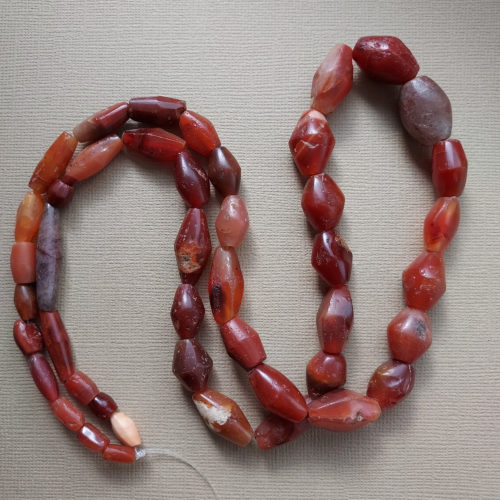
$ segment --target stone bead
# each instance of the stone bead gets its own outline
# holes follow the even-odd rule
[[[437,200],[429,212],[424,222],[424,240],[427,251],[442,252],[445,250],[455,234],[459,224],[460,218],[460,205],[457,197],[442,197]]]
[[[209,277],[208,286],[209,295],[213,316],[216,322],[221,325],[232,319],[237,315],[240,308],[243,296],[244,286],[244,281],[239,262],[235,249],[230,247],[229,248],[217,247],[214,253]]]
[[[14,295],[14,304],[21,318],[26,321],[35,319],[38,314],[38,308],[36,296],[36,289],[34,285],[16,285]]]
[[[74,193],[74,188],[61,180],[57,178],[50,186],[47,192],[47,200],[50,205],[56,208],[62,208],[68,205],[72,201]]]
[[[202,346],[195,339],[181,339],[176,344],[173,357],[172,370],[174,374],[186,389],[192,392],[205,391],[212,371],[213,363],[212,359]]]
[[[178,154],[186,148],[186,143],[182,138],[175,135],[160,128],[143,128],[128,130],[122,135],[123,144],[129,149],[139,153],[157,162],[164,163],[169,163],[174,162]]]
[[[212,250],[208,225],[205,213],[202,209],[196,208],[191,208],[187,212],[176,239],[174,247],[179,271],[182,282],[194,285],[198,281],[209,258]]]
[[[35,282],[36,278],[36,248],[33,242],[16,242],[12,247],[10,261],[12,275],[13,279],[16,284],[27,284]]]
[[[378,367],[373,374],[369,382],[367,390],[367,396],[378,401],[381,409],[387,409],[397,404],[409,394],[413,388],[415,375],[412,365],[391,359]]]
[[[49,187],[63,172],[71,158],[75,150],[78,143],[77,139],[70,133],[64,132],[54,141],[36,167],[30,180],[29,185],[36,193],[41,194],[45,193]]]
[[[18,320],[14,323],[13,332],[14,340],[21,351],[26,355],[34,354],[43,350],[43,344],[42,335],[35,323],[26,323],[22,320]]]
[[[89,423],[85,423],[78,432],[77,435],[78,440],[86,447],[92,451],[98,453],[102,453],[110,443],[109,438],[95,426]]]
[[[250,370],[263,362],[266,358],[266,354],[258,333],[241,319],[237,315],[235,318],[220,326],[220,330],[224,344],[228,354],[246,370]]]
[[[82,122],[74,128],[73,132],[78,141],[82,143],[87,142],[93,142],[119,129],[128,119],[128,102],[120,102],[97,112]]]
[[[102,454],[103,459],[108,461],[122,463],[131,463],[135,461],[136,455],[135,448],[133,447],[116,444],[109,444],[104,450]]]
[[[240,165],[228,149],[224,147],[218,147],[213,150],[210,155],[208,165],[208,175],[212,183],[219,194],[225,197],[230,195],[234,195],[238,194],[241,180],[241,170]]]
[[[174,327],[179,336],[184,339],[195,337],[199,330],[205,314],[205,310],[202,299],[195,287],[189,284],[180,284],[176,291],[171,309],[171,319]]]
[[[60,397],[50,403],[50,407],[53,413],[59,421],[61,421],[70,431],[79,431],[85,423],[85,419],[83,413],[70,401],[64,397]]]
[[[265,450],[271,449],[294,440],[301,436],[310,426],[307,418],[298,423],[295,423],[274,414],[269,414],[260,424],[255,431],[255,437],[257,445],[260,449]]]
[[[266,364],[260,364],[249,373],[249,381],[257,397],[265,409],[286,419],[296,423],[300,422],[306,418],[307,414],[307,406],[303,396],[292,382],[279,371]]]
[[[128,107],[129,117],[135,121],[147,123],[159,127],[169,127],[177,124],[181,115],[186,109],[185,101],[162,96],[155,96],[153,97],[141,97],[130,99]]]
[[[128,416],[122,412],[114,412],[110,419],[112,428],[115,435],[120,441],[126,445],[133,447],[139,446],[141,443],[141,439],[134,421]]]
[[[302,114],[289,140],[289,146],[296,165],[302,175],[307,176],[318,174],[323,172],[335,144],[335,140],[327,121],[325,117],[318,110],[310,109]]]
[[[86,406],[95,398],[99,392],[97,386],[87,375],[80,371],[76,371],[65,381],[65,386],[69,393],[75,397],[80,403]]]
[[[204,156],[209,156],[214,149],[220,147],[221,145],[218,135],[212,123],[206,118],[201,115],[189,110],[185,110],[182,114],[179,121],[179,126],[183,136],[190,148]]]
[[[224,395],[212,389],[207,389],[201,392],[195,392],[192,397],[194,403],[199,413],[210,430],[227,440],[239,446],[245,447],[250,443],[253,437],[253,430],[244,414],[236,402]]]
[[[311,260],[312,265],[321,277],[331,286],[335,286],[343,284],[349,281],[352,265],[352,253],[339,233],[333,230],[329,230],[317,234],[314,239]]]
[[[346,432],[354,430],[364,426],[378,419],[381,413],[381,409],[377,401],[362,394],[346,389],[340,389],[328,393],[318,398],[311,401],[308,406],[309,414],[308,420],[311,425],[331,431],[336,432]]]
[[[353,80],[352,49],[345,44],[339,43],[333,46],[317,70],[313,78],[311,93],[312,102],[311,107],[326,115],[334,110],[352,88]]]
[[[204,205],[209,201],[210,195],[210,186],[208,177],[206,173],[189,151],[185,150],[178,154],[175,165],[174,172],[174,176],[177,189],[179,193],[188,205],[192,207],[198,208]]]
[[[392,36],[365,36],[358,40],[353,50],[353,58],[364,73],[369,77],[373,79],[384,83],[401,85],[416,77],[419,70],[419,65],[411,52],[408,48],[399,38]]]
[[[112,397],[105,393],[101,392],[96,395],[88,405],[89,409],[98,417],[105,420],[109,420],[111,416],[118,408],[117,404]]]
[[[15,242],[31,242],[38,232],[43,209],[43,201],[41,195],[30,190],[24,197],[17,210],[15,230]]]
[[[388,346],[391,353],[392,358],[407,363],[413,363],[423,355],[428,349],[432,342],[432,332],[430,320],[427,314],[423,311],[406,307],[396,315],[387,327]]]
[[[437,302],[446,290],[445,271],[444,261],[441,254],[436,252],[424,252],[415,259],[403,273],[402,277],[405,299],[408,306],[425,311],[432,308]]]
[[[460,196],[464,189],[466,183],[468,164],[466,156],[460,141],[455,139],[440,141],[434,144],[432,152],[432,178],[434,186],[439,196]]]
[[[40,353],[36,353],[29,356],[28,363],[32,377],[37,387],[44,397],[50,402],[56,400],[59,396],[59,390],[56,378],[46,358]]]
[[[446,139],[450,136],[452,128],[452,111],[450,102],[447,96],[444,92],[433,80],[426,76],[419,76],[408,82],[402,87],[399,99],[399,111],[401,120],[408,133],[419,142],[425,145],[432,145],[437,142]]]
[[[247,210],[243,201],[238,195],[231,195],[224,198],[218,215],[215,224],[217,235],[221,246],[226,247],[233,247],[237,248],[242,242],[249,228],[249,219]]]
[[[306,368],[306,378],[308,390],[308,394],[312,397],[317,397],[340,387],[344,385],[346,378],[346,360],[342,354],[329,354],[319,351],[316,355],[311,358]]]

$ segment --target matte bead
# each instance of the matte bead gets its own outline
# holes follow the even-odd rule
[[[266,358],[266,354],[260,338],[257,332],[241,319],[237,316],[220,327],[221,335],[228,354],[246,370],[250,370],[263,362]]]
[[[105,449],[110,443],[109,438],[97,428],[93,425],[89,423],[85,423],[78,432],[77,435],[78,440],[86,447],[92,451],[98,453],[102,453]]]
[[[434,186],[439,196],[460,196],[464,189],[466,183],[468,164],[466,156],[460,141],[455,139],[440,141],[434,144],[432,154],[432,178]]]
[[[50,407],[54,415],[71,431],[79,431],[85,423],[85,419],[83,413],[69,400],[63,397],[59,397],[54,401],[50,403]]]
[[[221,145],[218,135],[212,123],[206,118],[201,115],[189,110],[185,110],[180,117],[179,126],[183,136],[190,148],[204,156],[209,156],[214,149],[220,147]]]
[[[265,409],[284,418],[297,423],[305,419],[307,415],[307,405],[302,395],[293,383],[279,371],[266,364],[261,364],[252,370],[249,374],[249,381],[257,397]]]
[[[220,211],[216,219],[215,225],[218,238],[221,246],[237,248],[242,242],[249,228],[249,219],[247,210],[243,201],[237,194],[225,197],[221,205]]]
[[[67,184],[61,180],[57,178],[50,186],[47,192],[47,200],[49,204],[56,208],[62,208],[68,205],[72,201],[74,193],[73,187]]]
[[[433,80],[426,76],[421,76],[409,81],[402,87],[399,99],[399,110],[401,119],[404,126],[408,133],[419,142],[425,145],[432,145],[437,142],[446,139],[450,136],[452,128],[452,111],[450,102],[447,96],[444,92]]]
[[[34,243],[30,242],[16,242],[12,247],[10,262],[12,275],[13,279],[16,284],[27,284],[35,282],[36,278],[36,249]]]
[[[255,437],[257,445],[260,449],[265,450],[271,449],[294,440],[301,436],[310,426],[309,421],[305,419],[299,423],[295,423],[274,414],[269,414],[260,424],[255,431]]]
[[[155,96],[153,97],[141,97],[130,99],[128,108],[129,110],[129,117],[135,121],[142,122],[159,127],[169,127],[178,123],[180,116],[186,109],[185,101],[162,96]]]
[[[177,189],[179,193],[188,205],[192,207],[200,207],[204,205],[209,201],[210,195],[210,186],[208,176],[198,163],[192,154],[186,150],[178,154],[175,165],[174,176]]]
[[[59,390],[56,378],[46,358],[40,353],[36,353],[29,356],[28,363],[33,380],[41,393],[49,401],[55,401],[59,396]]]
[[[382,409],[387,409],[397,404],[409,394],[413,388],[415,375],[412,365],[391,359],[379,366],[373,374],[369,382],[367,390],[367,396],[377,400]]]
[[[318,110],[310,109],[302,114],[289,140],[289,147],[297,167],[302,175],[307,176],[318,174],[323,172],[335,144],[335,140],[327,121],[325,117]]]
[[[122,463],[131,463],[135,461],[136,457],[135,447],[121,445],[117,444],[109,444],[104,450],[102,455],[103,459],[108,461]]]
[[[211,373],[213,365],[212,359],[201,345],[195,339],[182,339],[177,342],[175,347],[172,366],[172,371],[186,389],[193,392],[202,391],[206,389]]]
[[[437,200],[429,212],[424,222],[424,240],[427,251],[443,252],[451,241],[458,227],[460,219],[460,205],[457,197],[442,197]]]
[[[49,187],[63,172],[71,158],[75,150],[78,143],[76,138],[70,133],[64,132],[54,141],[36,167],[28,185],[37,193],[42,194],[46,192]]]
[[[308,392],[311,397],[317,397],[340,387],[344,385],[346,378],[346,362],[343,354],[329,354],[319,351],[316,355],[311,358],[306,368],[306,376]]]
[[[105,393],[101,392],[96,395],[88,405],[89,409],[98,417],[105,420],[109,420],[111,416],[118,408],[117,404],[112,397]]]
[[[65,383],[65,386],[69,393],[75,397],[79,402],[85,406],[89,404],[99,392],[97,386],[87,375],[80,371],[75,371],[68,379]]]
[[[13,332],[14,340],[21,351],[26,355],[34,354],[43,350],[43,344],[42,335],[37,326],[32,323],[26,323],[22,320],[18,320],[14,323]]]
[[[73,132],[78,141],[82,143],[87,142],[93,142],[119,129],[128,119],[128,102],[120,102],[97,112],[82,122],[74,128]]]
[[[318,68],[313,78],[311,93],[312,100],[311,107],[326,115],[335,109],[352,88],[353,80],[352,49],[345,44],[339,43],[334,45]]]
[[[180,284],[177,289],[171,309],[171,320],[176,331],[181,338],[191,338],[195,337],[199,330],[205,314],[205,310],[202,299],[195,287],[189,284]]]
[[[392,36],[365,36],[358,40],[353,50],[353,58],[361,69],[368,77],[381,82],[401,85],[414,78],[417,74],[419,70],[419,65],[411,52],[408,48],[399,38]]]
[[[446,290],[445,271],[444,261],[441,254],[436,252],[424,252],[415,259],[403,273],[402,277],[404,294],[407,305],[413,308],[419,309],[424,311],[430,309],[435,305]]]
[[[239,164],[230,151],[224,147],[218,147],[211,152],[208,164],[208,175],[210,180],[220,195],[224,196],[234,195],[238,194],[241,180],[241,169]]]
[[[349,281],[352,265],[352,253],[339,233],[334,230],[329,230],[317,234],[314,239],[311,260],[312,265],[319,274],[330,286],[334,286],[344,284]]]
[[[34,285],[16,285],[14,295],[14,304],[21,318],[26,321],[35,319],[38,314],[38,308],[36,296],[36,289]]]
[[[35,237],[38,232],[43,208],[43,201],[40,194],[30,191],[24,197],[18,208],[16,217],[15,234],[15,242],[30,242]]]
[[[208,284],[209,297],[213,315],[216,322],[221,325],[232,319],[237,315],[240,308],[243,296],[244,286],[243,276],[235,249],[230,247],[229,248],[217,247],[214,253],[210,273]]]
[[[192,398],[196,407],[209,429],[220,436],[237,445],[244,447],[248,445],[253,437],[253,430],[244,414],[236,402],[224,395],[212,389],[207,389],[202,392],[197,392],[193,394]]]
[[[139,446],[141,443],[141,439],[134,421],[128,416],[122,412],[114,412],[110,419],[113,431],[115,435],[120,441],[126,445],[133,447]]]

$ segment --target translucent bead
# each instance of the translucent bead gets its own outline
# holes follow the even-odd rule
[[[41,393],[49,402],[56,400],[59,396],[59,390],[56,378],[46,358],[40,353],[36,353],[29,356],[28,363],[33,380]]]
[[[90,403],[99,392],[97,386],[87,375],[80,371],[75,371],[68,379],[65,383],[65,386],[69,393],[75,397],[80,403],[86,406]]]
[[[311,260],[312,265],[322,278],[331,286],[335,286],[343,284],[349,281],[352,265],[352,254],[349,248],[339,233],[334,230],[329,230],[317,234],[314,239]]]
[[[154,97],[142,97],[134,98],[129,100],[129,117],[136,121],[150,124],[159,127],[169,127],[178,123],[180,117],[186,108],[185,101],[162,96],[156,96]]]
[[[43,208],[43,201],[40,194],[30,191],[24,197],[17,210],[15,232],[15,242],[30,242],[35,237],[38,232]]]
[[[102,454],[103,459],[108,461],[122,463],[131,463],[135,461],[136,455],[135,448],[133,447],[116,444],[109,444],[104,450]]]
[[[295,423],[274,414],[269,414],[260,424],[255,431],[255,438],[258,447],[263,450],[267,450],[285,444],[294,440],[301,436],[310,426],[309,421],[305,419],[299,423]]]
[[[36,296],[36,289],[34,285],[16,285],[14,295],[14,304],[21,318],[25,321],[32,320],[36,318],[38,314],[38,308]]]
[[[212,123],[206,118],[201,115],[189,110],[185,110],[182,114],[179,121],[179,126],[183,136],[190,148],[204,156],[209,156],[214,149],[220,147],[221,145],[218,135]]]
[[[89,409],[98,417],[105,420],[109,420],[112,414],[116,411],[118,407],[116,403],[112,397],[105,393],[101,392],[96,395],[88,405]]]
[[[453,139],[441,141],[434,144],[432,152],[432,177],[434,186],[439,196],[460,196],[464,189],[466,183],[468,164],[466,156],[460,141]]]
[[[174,176],[177,189],[179,193],[188,205],[192,207],[200,207],[204,205],[209,201],[210,195],[210,186],[208,176],[198,163],[192,154],[187,150],[178,154],[175,165],[174,172]]]
[[[329,354],[319,351],[316,355],[311,358],[306,368],[306,376],[308,392],[311,397],[317,397],[340,387],[344,385],[346,378],[346,362],[343,354]]]
[[[241,170],[240,165],[228,149],[224,147],[218,147],[211,152],[208,164],[208,175],[212,183],[219,194],[225,197],[231,195],[236,195],[239,191],[241,176]]]
[[[43,350],[43,344],[42,335],[35,323],[26,323],[21,320],[17,320],[14,324],[13,330],[14,340],[21,351],[26,355],[34,354]]]
[[[184,339],[195,337],[199,330],[205,314],[205,310],[202,299],[195,287],[189,284],[182,284],[178,286],[173,302],[171,310],[171,319],[174,327],[179,336]]]
[[[110,419],[113,431],[115,435],[120,441],[126,445],[133,447],[139,446],[141,443],[141,439],[134,421],[128,416],[122,412],[114,412]]]
[[[110,443],[109,439],[106,435],[93,425],[89,423],[85,423],[78,432],[77,435],[78,440],[86,447],[92,451],[98,453],[102,453],[105,449]]]
[[[62,208],[68,205],[72,200],[74,193],[74,188],[61,180],[57,178],[50,186],[47,192],[47,200],[50,205],[56,208]]]
[[[59,397],[54,401],[50,403],[51,410],[59,421],[61,421],[70,431],[79,431],[85,423],[85,419],[83,413],[71,402],[67,399],[63,397]]]
[[[454,237],[460,221],[460,205],[457,197],[442,197],[437,200],[429,212],[424,222],[424,240],[427,251],[443,252]]]
[[[220,245],[224,247],[238,247],[242,242],[248,230],[249,224],[248,212],[242,199],[237,195],[231,195],[224,198],[221,208],[216,220],[215,225]]]
[[[12,248],[10,260],[11,270],[13,279],[16,284],[27,284],[35,282],[36,278],[36,249],[34,243],[30,242],[18,242],[13,245]]]
[[[172,370],[175,375],[187,390],[194,392],[202,391],[206,389],[211,373],[213,365],[212,359],[201,345],[195,339],[182,339],[177,342],[175,347],[172,366]]]

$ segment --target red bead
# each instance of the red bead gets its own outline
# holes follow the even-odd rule
[[[240,185],[241,175],[241,168],[237,161],[228,149],[224,147],[218,147],[211,152],[208,164],[208,175],[216,190],[224,197],[238,194]]]
[[[21,320],[17,320],[14,324],[13,331],[14,339],[20,350],[26,355],[33,354],[39,352],[43,349],[43,342],[41,333],[35,324],[31,323],[26,323]]]
[[[123,125],[128,119],[128,102],[119,102],[109,107],[99,111],[76,126],[73,131],[79,142],[93,142],[115,131]]]
[[[85,420],[83,413],[67,399],[63,397],[59,397],[54,401],[50,403],[51,410],[58,419],[60,421],[71,431],[79,431],[83,427]]]
[[[189,284],[180,284],[177,289],[171,309],[171,320],[176,331],[181,338],[194,338],[198,332],[204,317],[205,311],[202,299],[195,287]]]
[[[38,314],[38,309],[36,293],[36,289],[34,285],[16,285],[14,293],[14,304],[21,318],[25,321],[34,319]]]
[[[80,403],[86,406],[90,403],[99,392],[99,391],[96,385],[87,375],[80,371],[75,371],[64,384],[69,393],[75,397]]]
[[[29,356],[28,361],[31,374],[34,381],[39,390],[46,399],[50,402],[56,400],[59,396],[59,390],[57,381],[51,367],[45,357],[40,353],[36,353]]]
[[[260,424],[255,431],[255,435],[257,446],[264,451],[292,441],[299,437],[308,429],[310,425],[307,419],[297,423],[292,422],[274,414],[269,414]]]
[[[54,207],[58,208],[62,208],[68,205],[72,200],[74,193],[74,188],[61,180],[57,178],[50,186],[47,192],[47,199],[48,203]]]
[[[169,163],[175,161],[179,153],[185,149],[186,143],[183,139],[171,133],[159,128],[143,128],[139,129],[127,130],[122,137],[123,144],[128,148],[158,162],[165,163]]]
[[[88,405],[89,409],[98,417],[106,420],[110,419],[111,415],[119,408],[113,398],[105,393],[101,392],[96,395]]]
[[[460,205],[457,197],[444,197],[437,200],[429,212],[424,223],[424,240],[427,251],[441,252],[445,250],[455,234],[459,224],[460,218]]]
[[[214,149],[220,147],[221,145],[218,135],[212,123],[206,118],[201,115],[189,110],[185,110],[182,114],[179,121],[179,126],[183,136],[190,148],[204,156],[209,156]]]
[[[345,284],[350,278],[352,263],[352,253],[339,233],[334,230],[329,230],[317,234],[314,239],[311,260],[312,265],[324,280],[331,286],[335,286]]]
[[[41,195],[31,191],[29,191],[24,197],[18,208],[16,216],[15,235],[15,242],[31,241],[37,233],[39,228],[43,209],[43,201]]]
[[[206,389],[211,373],[213,365],[212,359],[201,345],[195,339],[182,339],[177,342],[175,347],[172,366],[172,370],[175,375],[187,390],[194,392],[202,391]]]
[[[159,127],[168,127],[174,125],[178,122],[181,115],[186,109],[185,101],[162,96],[156,96],[154,97],[142,97],[130,99],[128,108],[129,110],[129,117],[135,121],[142,122]]]
[[[449,139],[437,142],[433,147],[432,156],[432,177],[434,186],[439,196],[460,196],[464,189],[466,181],[468,164],[466,156],[460,141],[455,139]]]
[[[85,446],[92,451],[98,453],[102,453],[105,449],[110,443],[109,438],[97,428],[93,425],[87,422],[77,433],[78,440]]]
[[[232,247],[237,248],[242,242],[249,227],[249,222],[248,213],[242,199],[237,195],[228,195],[222,202],[220,210],[215,223],[217,235],[221,246],[226,247]]]
[[[346,362],[343,354],[329,354],[319,351],[316,355],[312,357],[307,366],[306,371],[306,376],[308,392],[311,397],[317,397],[334,389],[341,387],[345,383],[346,377]]]
[[[210,195],[210,188],[208,176],[198,163],[192,154],[188,151],[182,151],[177,157],[174,172],[176,186],[179,193],[189,206],[194,207],[201,207],[209,201]]]
[[[109,444],[104,450],[102,455],[103,459],[113,462],[124,463],[130,463],[135,462],[136,456],[135,448],[130,446],[115,444]]]
[[[19,242],[13,244],[10,259],[11,270],[13,279],[16,284],[28,284],[36,281],[36,248],[33,242]]]

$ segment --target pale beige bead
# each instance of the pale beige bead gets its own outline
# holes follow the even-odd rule
[[[135,423],[132,419],[122,412],[114,412],[111,417],[111,423],[114,434],[122,443],[132,447],[139,446],[141,443],[141,439]]]

